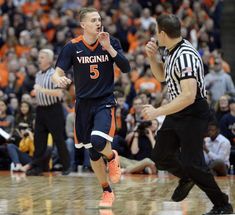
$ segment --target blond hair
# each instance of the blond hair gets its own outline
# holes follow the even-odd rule
[[[83,22],[82,21],[85,17],[87,13],[98,12],[95,8],[89,7],[83,7],[85,8],[81,8],[79,12],[79,22]]]
[[[44,53],[47,54],[50,61],[51,62],[53,62],[54,58],[54,54],[52,50],[50,49],[42,49],[41,48],[40,53]]]

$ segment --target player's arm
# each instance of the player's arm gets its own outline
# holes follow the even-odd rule
[[[62,88],[66,88],[67,86],[67,85],[71,84],[71,80],[70,79],[66,77],[64,72],[61,68],[57,66],[53,75],[52,76],[52,80],[55,85]]]
[[[130,65],[128,59],[124,56],[123,51],[119,42],[117,41],[119,40],[113,40],[113,38],[111,43],[109,32],[103,32],[103,31],[99,33],[98,38],[99,41],[102,46],[111,56],[116,64],[124,74],[130,72]]]
[[[72,53],[73,49],[74,51],[73,44],[70,42],[66,44],[59,55],[59,56],[56,63],[56,68],[54,73],[51,78],[54,84],[59,87],[64,88],[66,88],[71,82],[72,81],[65,76],[65,71],[69,70],[72,64],[72,59],[73,51]]]
[[[151,40],[146,44],[145,49],[150,65],[151,70],[153,74],[159,82],[164,82],[165,80],[164,70],[163,67],[163,63],[157,61],[157,56],[156,58],[158,48],[156,42],[157,41],[153,38],[151,38]]]

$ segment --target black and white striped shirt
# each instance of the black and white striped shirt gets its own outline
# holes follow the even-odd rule
[[[46,71],[40,71],[37,73],[35,83],[46,89],[55,89],[55,86],[51,80],[51,76],[52,76],[55,70],[51,67]],[[41,92],[37,92],[36,95],[37,104],[40,106],[47,106],[60,102],[60,101],[59,97],[47,95],[46,94]]]
[[[168,91],[171,100],[175,99],[181,92],[180,81],[184,79],[193,78],[197,79],[197,92],[196,99],[206,98],[206,93],[204,81],[204,69],[202,60],[199,54],[195,48],[187,40],[183,39],[182,41],[178,43],[174,49],[169,52],[165,59],[164,64],[164,69],[166,84],[167,82]]]

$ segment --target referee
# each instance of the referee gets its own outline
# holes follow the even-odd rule
[[[159,82],[166,81],[168,92],[171,102],[156,109],[150,105],[145,105],[142,112],[143,116],[148,120],[153,119],[161,115],[166,115],[165,120],[157,135],[155,149],[154,147],[152,158],[155,162],[158,170],[167,170],[171,173],[180,178],[179,183],[172,196],[173,201],[181,201],[187,196],[189,192],[195,184],[204,191],[214,205],[213,209],[205,214],[228,214],[233,212],[232,206],[228,201],[228,196],[221,191],[205,163],[203,152],[203,137],[207,128],[209,111],[206,96],[204,81],[204,72],[202,60],[199,54],[187,40],[182,39],[180,21],[175,15],[162,15],[157,18],[157,42],[153,39],[146,44],[146,51],[150,64],[152,72]],[[167,55],[162,63],[155,58],[158,50],[157,44],[161,47],[165,47]]]
[[[61,103],[62,93],[62,89],[55,89],[54,85],[51,81],[51,75],[55,72],[52,66],[54,54],[50,49],[42,49],[39,53],[38,61],[40,70],[36,75],[35,86],[37,106],[36,111],[35,131],[34,138],[35,150],[33,162],[30,164],[31,168],[25,173],[28,175],[41,175],[43,170],[43,163],[47,148],[48,133],[51,133],[53,140],[57,147],[60,158],[63,166],[63,170],[62,174],[66,175],[70,173],[69,165],[69,156],[67,148],[65,144],[64,137],[64,116],[62,107]]]

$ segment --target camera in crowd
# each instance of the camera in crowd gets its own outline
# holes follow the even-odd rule
[[[151,123],[153,122],[144,120],[140,120],[136,122],[137,124],[137,131],[141,137],[141,135],[146,135],[147,129],[148,128],[153,124]]]
[[[143,121],[145,120],[137,122],[138,124],[139,122],[138,126],[138,130],[144,130],[152,125],[152,122],[150,121]]]
[[[28,124],[26,123],[20,123],[19,126],[19,130],[21,134],[25,137],[28,137],[29,135],[29,131],[31,130]]]

